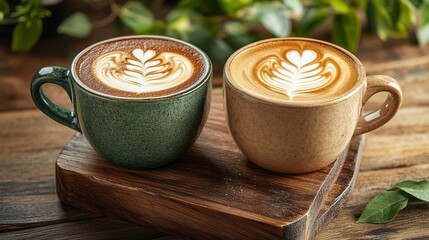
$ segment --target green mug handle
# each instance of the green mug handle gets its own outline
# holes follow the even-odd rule
[[[69,69],[55,66],[45,67],[39,70],[34,76],[31,83],[31,95],[34,103],[41,111],[54,120],[60,123],[77,131],[81,132],[80,126],[76,115],[74,111],[71,111],[60,106],[51,101],[44,93],[42,89],[42,85],[46,83],[50,83],[55,84],[63,88],[67,93],[72,103],[74,98],[72,90],[71,82],[69,74],[70,74]]]

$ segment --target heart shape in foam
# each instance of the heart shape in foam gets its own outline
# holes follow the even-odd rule
[[[164,52],[158,53],[153,50],[145,50],[137,48],[130,53],[126,52],[112,52],[101,56],[96,59],[92,66],[92,73],[101,83],[111,88],[121,91],[140,93],[160,91],[173,88],[188,80],[192,76],[194,69],[192,62],[185,56],[170,52]]]
[[[286,95],[292,100],[295,96],[306,95],[324,88],[333,82],[338,72],[337,66],[335,65],[328,59],[321,58],[318,53],[312,50],[304,50],[300,52],[296,50],[288,50],[281,56],[276,56],[270,55],[260,61],[255,67],[256,74],[261,83],[269,90]]]

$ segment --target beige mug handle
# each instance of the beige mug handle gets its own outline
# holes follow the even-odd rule
[[[388,92],[389,94],[385,102],[379,107],[374,111],[364,116],[361,116],[357,124],[354,134],[354,136],[362,134],[373,130],[383,125],[393,118],[399,109],[402,103],[402,92],[400,86],[396,80],[391,77],[383,75],[373,75],[371,76],[367,76],[367,85],[365,94],[362,101],[362,105],[365,105],[368,100],[375,94],[379,92]]]

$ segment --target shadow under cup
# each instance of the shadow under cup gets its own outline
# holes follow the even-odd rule
[[[317,40],[305,38],[279,38],[260,41],[244,47],[236,51],[228,60],[224,68],[224,97],[225,113],[229,130],[239,148],[250,161],[267,170],[283,173],[305,173],[322,169],[334,161],[348,145],[352,137],[376,129],[390,120],[397,113],[402,101],[402,94],[399,84],[391,77],[380,75],[367,77],[363,65],[354,55],[343,49],[332,44]],[[237,82],[232,71],[242,72],[244,69],[235,69],[233,62],[243,51],[256,49],[260,47],[265,48],[275,42],[279,42],[285,46],[290,46],[301,42],[320,44],[324,47],[331,48],[352,60],[357,70],[357,79],[349,79],[356,83],[347,91],[329,99],[319,98],[307,101],[297,101],[281,100],[256,94],[254,89],[244,87]],[[389,93],[385,102],[378,108],[365,116],[361,116],[362,107],[370,97],[382,90]],[[239,63],[248,68],[252,66],[249,62],[254,62],[254,59],[240,59]],[[250,77],[248,81],[256,81],[256,77]],[[294,51],[304,53],[301,48]]]
[[[91,46],[77,55],[71,67],[72,71],[59,67],[46,67],[40,70],[33,78],[31,88],[33,100],[38,108],[47,115],[56,121],[77,131],[82,132],[87,140],[96,151],[113,163],[133,169],[149,169],[165,165],[177,159],[187,151],[199,135],[206,121],[209,112],[212,83],[212,68],[210,60],[202,51],[187,43],[166,37],[150,36],[146,37],[175,41],[192,48],[201,55],[205,68],[200,78],[190,87],[182,91],[163,96],[148,98],[132,98],[111,96],[97,92],[85,86],[76,74],[76,63],[85,51],[103,43],[120,39],[145,38],[141,36],[134,36],[107,40]],[[74,106],[73,112],[55,104],[45,96],[40,87],[46,83],[55,83],[66,90]]]

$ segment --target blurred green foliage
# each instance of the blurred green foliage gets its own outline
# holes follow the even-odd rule
[[[50,11],[44,8],[41,3],[41,0],[33,0],[21,1],[21,4],[16,6],[14,9],[10,9],[8,2],[4,0],[0,0],[0,24],[7,15],[11,18],[16,19],[17,23],[13,30],[12,43],[12,51],[27,51],[31,49],[38,41],[41,35],[43,27],[42,19],[50,16],[51,15]]]
[[[318,28],[326,28],[330,30],[332,42],[352,51],[356,51],[363,30],[377,34],[381,40],[385,40],[390,37],[408,37],[410,33],[416,35],[418,42],[422,45],[429,42],[429,0],[277,0],[194,0],[162,1],[157,0],[137,1],[133,0],[129,1],[101,0],[85,0],[85,4],[104,4],[113,12],[105,20],[117,20],[122,29],[127,29],[135,34],[151,34],[164,35],[184,40],[193,44],[204,50],[215,63],[222,65],[234,50],[247,44],[258,40],[273,37],[308,36]],[[77,12],[68,17],[58,28],[59,33],[79,38],[87,37],[95,27],[100,27],[101,23],[107,24],[111,21],[92,22],[83,12]],[[4,0],[0,0],[0,20],[8,10]],[[157,14],[161,8],[170,10],[167,14],[161,17]],[[36,0],[22,0],[22,3],[41,2]],[[46,13],[39,16],[46,17]]]

